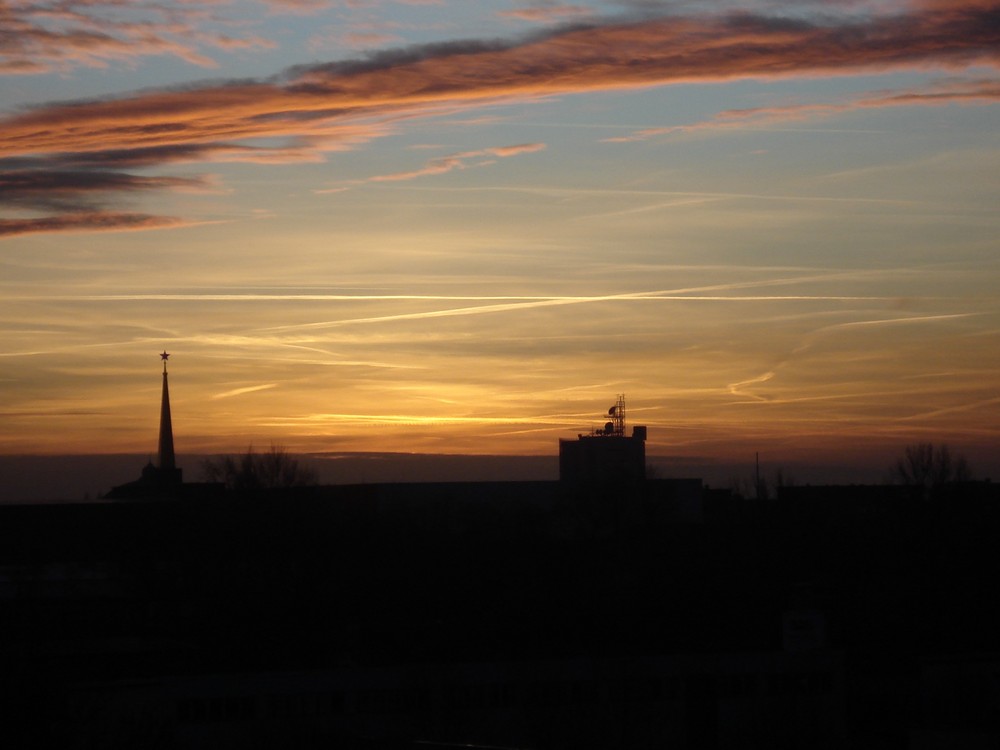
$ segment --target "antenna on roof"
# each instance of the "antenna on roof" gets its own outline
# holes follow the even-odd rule
[[[615,405],[611,406],[608,410],[607,415],[611,420],[606,422],[603,429],[598,433],[609,436],[624,437],[625,433],[625,411],[624,394],[619,394]]]

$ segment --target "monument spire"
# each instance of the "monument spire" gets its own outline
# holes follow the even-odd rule
[[[167,361],[170,355],[164,350],[160,355],[163,362],[163,377],[160,420],[159,439],[158,466],[163,476],[173,476],[176,470],[168,386]]]

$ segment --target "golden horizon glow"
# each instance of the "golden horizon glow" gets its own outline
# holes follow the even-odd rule
[[[648,425],[648,454],[697,465],[765,452],[804,464],[878,463],[907,443],[932,439],[963,450],[984,475],[1000,467],[1000,76],[999,4],[986,1],[865,0],[845,6],[737,0],[674,9],[599,0],[558,7],[528,0],[468,4],[318,3],[294,12],[282,2],[226,4],[161,0],[141,7],[81,4],[59,19],[28,4],[11,11],[24,44],[0,51],[0,127],[0,454],[139,453],[156,448],[160,350],[169,351],[174,438],[179,456],[231,452],[275,442],[297,453],[377,452],[491,455],[555,455],[558,440],[594,428],[617,393],[626,393],[630,423]],[[77,43],[94,23],[108,29],[105,42]],[[354,46],[362,37],[381,47],[360,54]]]

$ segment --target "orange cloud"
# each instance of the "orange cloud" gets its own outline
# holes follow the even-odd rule
[[[359,60],[296,68],[273,80],[217,83],[102,100],[44,106],[1,120],[0,165],[30,158],[37,169],[58,169],[68,162],[137,156],[146,167],[185,158],[267,160],[265,151],[251,150],[244,142],[262,138],[283,140],[274,157],[302,158],[383,134],[389,121],[505,99],[698,81],[838,74],[896,69],[1000,64],[1000,3],[924,2],[910,13],[834,22],[827,17],[814,21],[745,13],[706,17],[660,17],[632,23],[604,23],[563,29],[517,42],[455,42],[384,51]],[[398,179],[459,168],[462,154],[414,173],[381,178]]]
[[[878,70],[904,66],[959,66],[977,62],[996,66],[1000,60],[1000,6],[990,9],[965,8],[956,12],[932,11],[839,24],[825,24],[749,15],[706,20],[675,18],[574,28],[516,44],[462,42],[386,51],[362,60],[292,69],[283,80],[252,82],[243,81],[134,95],[117,99],[42,107],[0,122],[5,134],[0,154],[9,155],[147,147],[329,133],[331,124],[445,103],[474,102],[492,98],[579,92],[618,87],[659,85],[667,83]]]
[[[458,158],[452,156],[433,160],[420,169],[412,171],[373,176],[368,180],[372,182],[404,181],[430,175],[441,174],[457,169],[465,168],[467,164]]]
[[[412,171],[376,176],[369,178],[371,182],[394,181],[401,181],[413,179],[424,176],[440,174],[452,171],[456,169],[464,169],[470,166],[482,166],[495,163],[491,161],[470,165],[468,160],[488,156],[493,156],[504,158],[524,153],[530,153],[542,150],[546,147],[544,143],[531,143],[500,147],[496,147],[460,153],[434,159],[428,162],[423,168]]]
[[[484,152],[500,157],[507,157],[525,153],[531,153],[540,151],[546,149],[546,144],[542,143],[527,143],[523,144],[519,144],[503,147],[486,148]]]

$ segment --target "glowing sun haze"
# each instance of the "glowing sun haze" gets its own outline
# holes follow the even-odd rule
[[[1000,3],[983,0],[715,1],[348,0],[27,2],[0,2],[5,33],[0,51],[0,452],[10,454],[146,452],[155,448],[160,350],[169,350],[174,433],[179,454],[228,451],[275,441],[294,451],[401,451],[483,454],[553,454],[558,440],[595,426],[618,392],[627,394],[631,422],[649,426],[649,454],[702,462],[766,453],[779,462],[876,464],[911,441],[944,441],[968,454],[974,469],[997,466],[1000,419]]]

